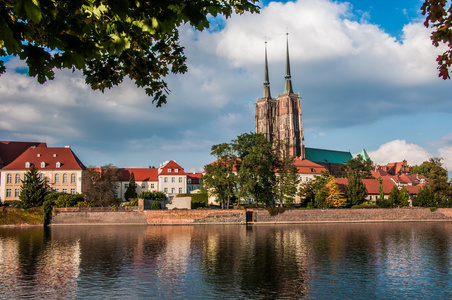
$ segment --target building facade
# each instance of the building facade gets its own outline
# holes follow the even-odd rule
[[[255,128],[255,132],[264,134],[268,141],[273,143],[278,142],[285,143],[280,147],[286,147],[289,155],[305,158],[305,151],[300,98],[299,94],[294,94],[292,86],[290,67],[288,38],[287,41],[286,52],[286,71],[284,89],[283,94],[278,94],[275,100],[271,97],[267,55],[267,48],[265,45],[265,72],[263,88],[263,97],[256,101]]]

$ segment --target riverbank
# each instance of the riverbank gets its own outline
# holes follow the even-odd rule
[[[25,209],[5,207],[0,207],[0,226],[42,226],[44,223],[44,215],[41,207],[32,208],[24,210]]]
[[[437,221],[452,221],[452,208],[441,208],[437,209],[421,208],[368,209],[298,209],[286,210],[273,216],[266,209],[228,210],[200,209],[196,210],[154,210],[98,211],[76,208],[56,209],[50,225],[73,225],[96,224],[125,225],[130,224],[153,225],[176,225],[199,224],[290,224],[317,223],[341,223],[360,222]]]

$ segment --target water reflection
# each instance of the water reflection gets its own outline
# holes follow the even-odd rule
[[[446,298],[452,291],[451,271],[452,254],[451,243],[452,223],[429,223],[330,224],[256,226],[252,227],[230,225],[218,226],[56,226],[45,230],[41,228],[0,228],[0,279],[3,298],[172,298],[235,298],[250,299],[273,298],[337,299]]]

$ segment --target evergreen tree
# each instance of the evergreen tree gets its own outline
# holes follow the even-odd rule
[[[410,198],[409,194],[406,188],[407,187],[402,187],[402,188],[399,193],[398,198],[400,206],[405,207],[409,206],[409,202]]]
[[[400,192],[397,185],[394,185],[389,195],[389,200],[388,198],[391,207],[394,207],[399,205],[399,194]]]
[[[348,182],[348,184],[346,190],[346,196],[351,206],[358,205],[362,204],[366,199],[367,195],[368,195],[367,190],[362,180],[362,177],[358,171],[353,171],[349,173]]]
[[[429,185],[425,185],[422,189],[420,189],[417,196],[414,201],[416,206],[427,207],[433,207],[437,206],[436,196],[435,195],[432,189]]]
[[[134,174],[135,173],[131,172],[129,180],[129,183],[126,191],[124,196],[125,196],[126,201],[128,201],[133,198],[136,198],[137,194],[136,195],[135,179]]]
[[[24,180],[20,181],[22,182],[20,194],[19,198],[21,202],[21,206],[24,208],[28,208],[34,206],[42,206],[45,197],[49,192],[49,187],[46,179],[41,177],[37,169],[32,165],[31,167],[25,174]]]

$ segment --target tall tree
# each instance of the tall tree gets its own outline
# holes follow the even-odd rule
[[[330,207],[337,207],[335,208],[345,207],[346,203],[346,199],[343,194],[340,190],[338,186],[337,181],[331,174],[326,185],[327,193],[326,201]]]
[[[241,135],[233,142],[234,148],[237,152],[240,159],[238,163],[238,183],[240,187],[238,195],[242,197],[252,196],[258,202],[268,204],[273,203],[276,195],[275,190],[276,180],[275,169],[277,158],[275,152],[271,143],[267,140],[263,134],[250,134],[246,133]]]
[[[304,182],[301,186],[298,194],[304,203],[308,204],[310,203],[312,207],[326,208],[326,194],[323,192],[328,181],[330,177],[330,173],[327,171],[323,171],[319,176],[315,176],[315,179],[307,182]]]
[[[409,206],[409,202],[410,198],[409,194],[406,188],[407,187],[402,187],[402,188],[399,193],[398,197],[399,205],[403,207]]]
[[[5,0],[0,2],[0,57],[11,55],[18,56],[27,63],[29,69],[28,74],[34,77],[41,83],[54,78],[54,69],[64,69],[81,70],[92,89],[105,90],[121,83],[125,77],[129,77],[139,87],[144,87],[147,94],[153,97],[158,107],[166,102],[167,84],[163,79],[171,72],[175,74],[187,72],[184,47],[180,45],[178,26],[188,23],[199,31],[209,27],[209,16],[223,15],[227,18],[233,13],[258,12],[257,0],[238,0],[234,1],[212,0],[207,2],[202,0],[180,1],[173,0],[163,1],[100,0],[94,1],[32,0]],[[4,60],[0,60],[0,74],[5,72]]]
[[[362,179],[362,175],[359,173],[359,169],[354,171],[350,172],[348,178],[348,184],[346,188],[346,196],[351,206],[358,205],[362,204],[365,201],[368,194],[365,186]]]
[[[364,160],[360,154],[358,154],[355,158],[349,159],[345,164],[341,166],[341,169],[342,177],[347,178],[352,174],[350,173],[354,173],[358,175],[362,178],[372,178],[372,174],[371,173],[373,168],[372,166],[372,162],[370,159]]]
[[[449,72],[452,65],[452,26],[451,28],[452,20],[452,6],[445,0],[425,0],[421,8],[423,15],[427,15],[424,24],[427,27],[432,27],[431,39],[434,46],[438,47],[443,44],[447,47],[444,53],[437,57],[439,76],[445,80],[450,78]]]
[[[93,204],[97,206],[109,206],[107,205],[117,204],[116,198],[115,193],[116,195],[117,182],[120,178],[121,170],[111,164],[110,164],[99,167],[101,168],[88,167],[83,173],[83,181],[85,192],[85,198],[86,202]]]
[[[34,206],[42,206],[45,197],[50,191],[50,189],[46,178],[42,178],[41,175],[36,168],[32,165],[29,170],[25,173],[24,180],[21,181],[22,185],[21,186],[19,198],[21,202],[21,207],[28,208]]]
[[[412,167],[409,171],[413,174],[420,174],[426,176],[429,180],[429,184],[432,189],[433,193],[439,198],[439,201],[443,201],[445,199],[450,197],[451,189],[450,185],[448,182],[448,177],[447,170],[443,166],[441,158],[434,157],[422,163],[421,165]]]
[[[419,191],[417,196],[414,201],[416,206],[427,207],[436,207],[438,203],[436,198],[437,198],[432,189],[429,185],[425,185]]]
[[[298,174],[296,166],[294,165],[295,161],[295,157],[290,155],[289,154],[287,147],[278,147],[279,151],[277,151],[276,168],[277,173],[275,190],[281,206],[285,205],[289,205],[293,204],[295,196],[296,195],[299,182]]]
[[[132,171],[129,178],[129,181],[127,189],[124,195],[124,196],[127,202],[129,199],[136,198],[137,195],[136,190],[135,181],[134,172]]]
[[[389,200],[391,207],[394,207],[399,205],[399,196],[400,192],[398,186],[396,185],[394,185],[390,192],[388,200]]]
[[[214,163],[204,166],[205,174],[203,177],[202,184],[204,190],[215,197],[220,204],[222,208],[229,208],[231,198],[236,194],[236,175],[234,174],[234,170],[237,160],[231,144],[226,143],[215,145],[213,145],[211,149],[211,154],[218,159]]]

